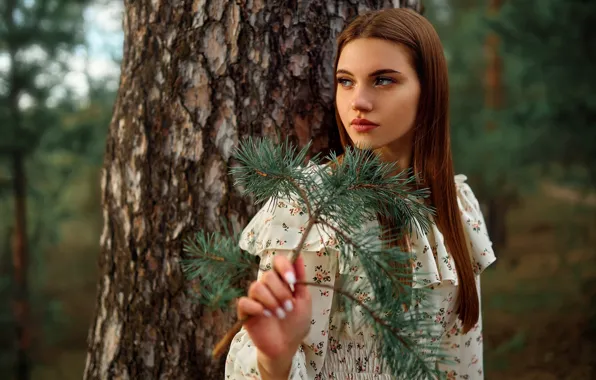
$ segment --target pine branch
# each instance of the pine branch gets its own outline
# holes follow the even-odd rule
[[[342,231],[326,221],[320,219],[320,223],[328,227],[334,231],[337,235],[351,247],[354,247],[359,250],[362,250],[362,247],[353,240]],[[387,267],[383,266],[379,266],[379,268],[384,274],[388,276],[388,278],[395,279],[395,274],[390,271]],[[405,289],[402,288],[403,284],[398,278],[394,285],[400,287],[400,290],[405,293]],[[406,257],[405,262],[410,261]],[[391,253],[383,252],[386,254],[391,255]],[[402,253],[399,249],[397,253]],[[389,241],[385,240],[386,244]]]
[[[329,228],[339,243],[341,261],[348,264],[359,261],[368,279],[373,296],[368,304],[344,288],[306,282],[306,286],[331,287],[346,300],[363,310],[364,323],[373,327],[377,334],[382,337],[380,345],[386,360],[394,373],[411,374],[430,374],[426,357],[438,354],[435,346],[421,344],[420,336],[413,333],[428,328],[423,305],[412,311],[406,312],[415,292],[409,285],[412,275],[403,273],[403,267],[411,265],[409,254],[402,252],[396,242],[399,236],[394,236],[389,240],[380,240],[379,229],[360,229],[381,214],[398,222],[404,232],[411,233],[415,227],[423,232],[428,230],[433,210],[423,202],[429,194],[428,190],[416,188],[416,178],[408,170],[393,176],[395,165],[381,162],[371,150],[348,148],[340,161],[333,153],[329,158],[333,168],[319,164],[318,155],[310,160],[315,164],[306,170],[301,165],[306,157],[310,144],[298,151],[287,142],[277,145],[269,140],[250,139],[240,144],[234,155],[240,164],[229,171],[235,178],[235,185],[245,194],[253,194],[258,204],[270,198],[274,207],[280,197],[298,202],[307,209],[308,218],[298,245],[291,250],[290,261],[295,261],[313,227],[322,235],[320,227]],[[184,249],[190,256],[182,265],[190,280],[199,279],[203,285],[199,290],[202,302],[214,307],[229,307],[231,300],[243,293],[242,289],[234,288],[234,284],[256,269],[254,258],[240,250],[235,239],[219,234],[204,234],[198,233],[194,241],[188,241]],[[238,321],[214,349],[213,355],[217,356],[222,353],[247,319]],[[395,262],[402,267],[396,269]]]
[[[270,198],[276,199],[280,196],[287,198],[291,197],[299,183],[310,182],[300,167],[303,163],[311,146],[310,142],[296,153],[296,148],[291,145],[287,139],[284,143],[277,145],[270,139],[255,139],[249,136],[246,142],[241,143],[233,153],[240,165],[231,168],[230,173],[235,179],[234,185],[238,187],[244,195],[252,194],[258,204]],[[319,157],[315,156],[313,160]]]
[[[220,309],[228,307],[231,301],[244,294],[244,289],[234,286],[243,279],[248,277],[251,273],[255,273],[258,267],[254,256],[240,250],[236,243],[237,239],[233,237],[228,237],[218,233],[205,234],[197,233],[194,240],[188,238],[184,245],[184,251],[188,254],[181,262],[182,269],[189,281],[199,281],[198,288],[196,292],[200,303],[205,305],[212,309]]]

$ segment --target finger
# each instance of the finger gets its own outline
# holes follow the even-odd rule
[[[288,286],[275,271],[267,271],[263,276],[260,281],[266,285],[276,298],[278,303],[283,306],[286,312],[291,312],[293,309],[292,294]]]
[[[267,316],[271,316],[271,313],[263,307],[263,305],[256,301],[247,297],[241,297],[238,301],[237,307],[237,311],[238,319],[243,319],[249,316],[259,316],[263,315]]]
[[[278,255],[274,257],[273,263],[273,267],[277,273],[278,273],[283,277],[285,281],[289,286],[289,287],[294,292],[294,286],[296,282],[296,277],[294,269],[292,264],[288,258],[284,256]]]
[[[261,303],[265,308],[271,311],[274,311],[278,318],[283,319],[285,318],[286,314],[269,288],[265,284],[260,281],[255,281],[249,288],[248,295],[250,298]]]
[[[304,261],[302,254],[300,254],[294,264],[294,268],[296,275],[297,281],[303,282],[306,281],[306,273]],[[302,298],[306,297],[309,293],[306,285],[301,284],[297,284],[294,294],[295,298]]]

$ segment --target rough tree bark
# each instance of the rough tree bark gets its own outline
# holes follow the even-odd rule
[[[126,0],[124,23],[125,40],[119,92],[110,126],[101,183],[104,221],[99,261],[101,277],[98,282],[96,316],[89,333],[89,349],[85,373],[87,379],[222,379],[223,358],[215,363],[209,355],[214,345],[234,321],[233,315],[204,311],[187,296],[179,263],[183,238],[200,229],[216,230],[221,216],[228,218],[237,229],[245,225],[255,210],[247,200],[240,197],[227,175],[232,148],[247,135],[289,136],[300,146],[313,139],[313,152],[326,151],[336,141],[332,107],[333,83],[332,68],[335,38],[349,17],[369,9],[400,6],[400,1],[379,1],[356,2],[333,0],[288,1]],[[413,7],[418,2],[401,1]]]

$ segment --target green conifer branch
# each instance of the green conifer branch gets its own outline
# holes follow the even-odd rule
[[[315,164],[308,170],[300,166],[306,157],[310,144],[298,151],[287,142],[277,145],[269,140],[250,139],[240,144],[234,155],[239,164],[229,171],[235,178],[235,185],[245,194],[253,194],[258,204],[272,198],[274,206],[279,197],[294,200],[304,205],[309,216],[299,243],[292,250],[290,259],[293,263],[300,252],[312,228],[322,226],[333,231],[340,247],[339,253],[345,264],[358,257],[375,297],[367,304],[344,288],[306,282],[305,285],[332,288],[351,304],[359,305],[366,323],[371,325],[381,339],[380,347],[387,362],[394,373],[418,375],[435,373],[426,357],[440,355],[435,344],[425,345],[415,333],[428,327],[423,304],[406,313],[401,308],[410,304],[412,293],[423,293],[403,283],[412,278],[390,264],[398,262],[409,266],[409,256],[395,246],[379,246],[379,235],[377,230],[358,231],[363,225],[378,213],[394,219],[410,234],[415,226],[426,232],[430,225],[430,216],[433,210],[422,201],[429,195],[428,189],[417,189],[416,179],[408,170],[396,175],[390,175],[395,169],[393,164],[382,163],[370,150],[347,149],[341,161],[333,153],[328,160],[334,165],[333,170],[320,164],[317,156],[310,160]],[[214,307],[228,308],[232,300],[245,292],[233,285],[258,268],[253,257],[238,248],[237,239],[219,234],[206,234],[198,233],[193,241],[188,241],[184,248],[189,255],[182,267],[190,280],[199,279],[203,285],[199,290],[202,302]],[[214,354],[226,347],[244,321],[238,321],[216,348]],[[432,334],[427,334],[427,341],[433,341]]]

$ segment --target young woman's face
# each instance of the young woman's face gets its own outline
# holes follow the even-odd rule
[[[401,149],[406,146],[411,149],[413,134],[413,128],[416,116],[420,91],[420,83],[416,72],[411,62],[410,54],[405,46],[380,39],[362,38],[351,41],[345,45],[340,55],[336,75],[337,79],[336,100],[339,116],[350,138],[357,147],[367,147],[371,149]]]

